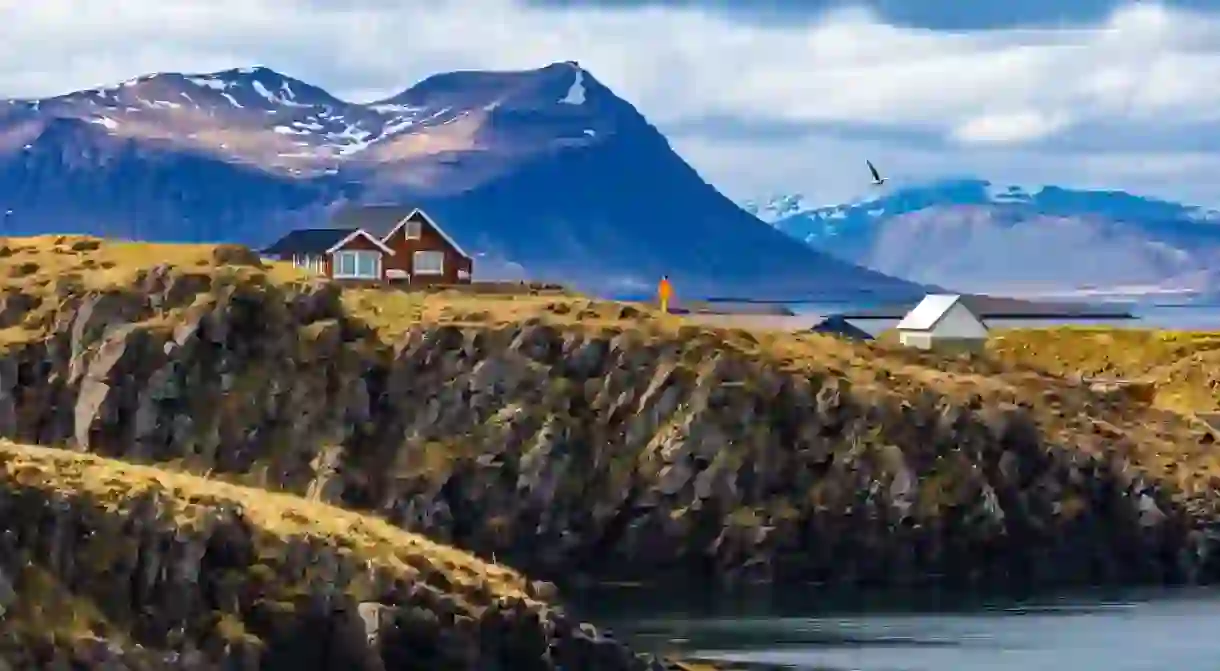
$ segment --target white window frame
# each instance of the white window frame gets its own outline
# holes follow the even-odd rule
[[[379,280],[382,276],[382,253],[378,251],[366,250],[340,250],[332,253],[332,277],[339,279],[354,279]],[[371,273],[360,273],[360,260],[372,258],[372,266]],[[343,272],[344,261],[350,259],[351,267],[351,272]]]
[[[406,221],[403,226],[404,236],[407,239],[419,240],[422,236],[422,223],[414,218],[411,218]]]
[[[324,271],[324,257],[320,255],[298,254],[292,255],[292,262],[294,266],[316,274],[322,274]]]
[[[412,260],[412,275],[426,275],[430,276],[443,275],[445,271],[445,252],[440,250],[419,250],[414,252]],[[429,258],[433,258],[433,255],[440,260],[436,268],[429,268],[426,266],[421,266],[421,259]]]

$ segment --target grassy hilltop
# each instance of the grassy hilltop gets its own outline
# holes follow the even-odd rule
[[[492,295],[450,291],[413,293],[353,287],[339,293],[340,310],[352,342],[392,346],[413,329],[448,327],[494,331],[520,324],[546,325],[567,333],[606,337],[676,356],[678,366],[698,373],[706,363],[726,352],[763,365],[775,373],[825,376],[850,384],[851,393],[870,403],[905,402],[927,393],[966,404],[1027,406],[1045,431],[1065,437],[1093,433],[1100,421],[1142,445],[1154,446],[1147,463],[1153,465],[1152,453],[1195,459],[1186,446],[1199,437],[1197,430],[1159,410],[1092,394],[1066,376],[1072,373],[1156,380],[1175,387],[1164,405],[1176,409],[1210,409],[1214,403],[1205,391],[1210,355],[1220,349],[1220,335],[1111,330],[1067,329],[1015,331],[997,337],[990,358],[950,359],[880,343],[851,343],[823,336],[718,328],[686,322],[681,316],[661,314],[647,305],[602,301],[556,292]],[[244,247],[113,242],[72,235],[9,239],[0,249],[0,341],[11,347],[45,339],[64,326],[63,310],[82,294],[169,291],[157,306],[129,322],[155,327],[170,327],[193,308],[213,301],[220,287],[247,286],[260,295],[288,295],[316,288],[321,282],[284,263],[262,263]],[[1214,469],[1211,460],[1197,464],[1202,472]]]
[[[708,327],[648,307],[541,290],[520,295],[343,288],[234,246],[127,244],[65,235],[6,240],[0,248],[0,436],[15,442],[0,444],[0,514],[19,515],[54,500],[65,513],[41,526],[20,525],[13,552],[31,562],[0,566],[18,589],[9,631],[19,638],[46,631],[136,641],[153,650],[199,648],[216,659],[278,651],[324,611],[334,632],[356,623],[332,602],[362,614],[363,627],[396,622],[376,643],[353,648],[385,660],[437,637],[460,642],[473,628],[493,627],[479,653],[519,663],[521,650],[543,644],[537,632],[573,626],[546,606],[547,593],[501,563],[541,578],[685,575],[721,579],[869,582],[1170,582],[1220,577],[1204,531],[1220,517],[1220,456],[1210,430],[1183,411],[1206,408],[1209,379],[1184,362],[1208,363],[1209,337],[1070,330],[1002,333],[988,356],[947,358],[880,343],[852,343],[824,336]],[[175,584],[109,593],[108,577],[133,570],[148,551],[91,539],[67,543],[42,528],[102,529],[107,539],[134,525],[150,525],[141,549],[177,537]],[[1101,391],[1070,376],[1077,372],[1163,379],[1155,398]],[[194,557],[218,537],[245,550],[220,567]],[[302,552],[330,567],[323,576],[300,566]],[[341,594],[317,591],[343,573]],[[456,657],[430,668],[476,668]],[[638,668],[625,661],[577,668]]]
[[[992,353],[1003,362],[1026,365],[1060,375],[1082,375],[1088,377],[1121,379],[1152,387],[1155,405],[1180,412],[1218,412],[1220,406],[1220,333],[1203,332],[1092,328],[1058,328],[1025,330],[1002,333],[990,343]]]

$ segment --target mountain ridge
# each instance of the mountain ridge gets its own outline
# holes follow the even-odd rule
[[[1035,189],[999,185],[982,179],[962,178],[886,190],[874,196],[842,205],[816,206],[800,195],[789,194],[743,203],[744,209],[818,250],[870,268],[922,282],[972,287],[982,291],[1046,293],[1111,292],[1122,294],[1208,293],[1220,288],[1220,277],[1212,269],[1220,266],[1220,211],[1114,190],[1087,190],[1048,185]],[[943,252],[927,255],[928,248]]]
[[[563,281],[593,290],[649,288],[664,273],[687,295],[745,293],[775,296],[914,295],[923,287],[844,263],[795,243],[738,208],[674,153],[665,137],[635,108],[570,60],[524,71],[464,71],[435,74],[392,96],[367,103],[349,103],[315,86],[265,67],[238,68],[208,73],[161,73],[39,100],[9,101],[0,108],[0,221],[7,235],[63,232],[165,240],[267,243],[291,228],[321,222],[333,208],[360,202],[398,202],[427,207],[480,255],[540,279]]]

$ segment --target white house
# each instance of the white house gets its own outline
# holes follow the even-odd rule
[[[980,351],[986,343],[988,331],[984,323],[957,294],[929,294],[896,325],[901,343],[906,346],[922,349],[946,349]]]

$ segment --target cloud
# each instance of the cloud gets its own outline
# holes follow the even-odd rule
[[[962,144],[1021,144],[1048,137],[1068,126],[1067,118],[1062,115],[1052,115],[1032,110],[1026,110],[984,115],[973,117],[951,131],[951,137]]]
[[[702,172],[731,195],[757,195],[757,190],[807,189],[828,200],[851,195],[856,177],[843,172],[844,158],[875,157],[912,179],[969,171],[1000,179],[1005,175],[1077,184],[1103,182],[1112,188],[1159,189],[1181,196],[1207,193],[1183,165],[1217,172],[1220,162],[1190,151],[1190,138],[1220,138],[1220,14],[1190,10],[1216,6],[1191,0],[1166,5],[1104,2],[1051,3],[995,3],[965,11],[958,0],[845,2],[773,3],[758,21],[737,3],[688,2],[664,7],[648,2],[523,5],[508,1],[226,0],[170,3],[136,0],[113,4],[58,0],[47,3],[10,4],[3,10],[6,38],[0,42],[0,96],[44,96],[121,80],[151,71],[206,71],[261,63],[325,87],[343,98],[367,100],[390,95],[434,72],[458,69],[519,69],[573,58],[642,110]],[[938,30],[920,26],[955,25],[985,25],[989,30]]]

